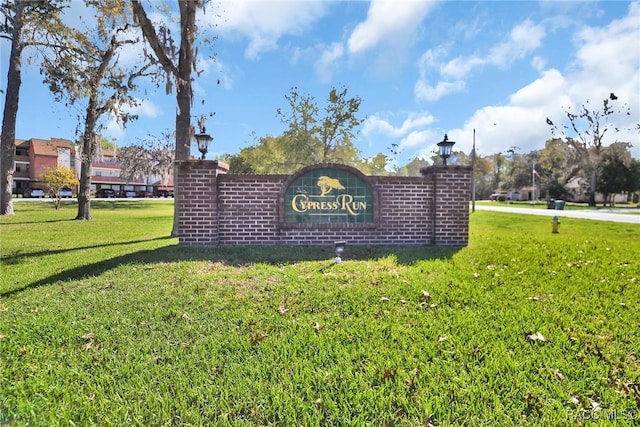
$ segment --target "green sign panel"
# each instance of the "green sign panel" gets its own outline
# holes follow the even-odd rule
[[[286,189],[284,201],[285,223],[370,223],[374,222],[373,211],[373,196],[367,183],[359,176],[347,170],[332,168],[319,168],[306,173],[294,179]]]

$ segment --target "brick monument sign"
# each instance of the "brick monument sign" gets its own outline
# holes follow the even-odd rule
[[[179,243],[186,246],[244,245],[326,245],[342,239],[352,245],[419,245],[466,246],[468,242],[471,168],[464,166],[434,166],[421,169],[422,177],[368,176],[351,167],[338,164],[319,164],[304,168],[292,175],[243,175],[228,174],[228,165],[220,161],[189,160],[177,163],[179,170],[176,195]]]

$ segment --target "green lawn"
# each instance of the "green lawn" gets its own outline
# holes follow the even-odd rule
[[[526,425],[549,426],[590,424],[637,426],[640,396],[640,226],[563,218],[560,234],[552,234],[550,218],[480,211],[471,214],[470,246],[461,249],[360,247],[348,242],[343,263],[335,264],[331,247],[288,248],[284,247],[180,248],[170,234],[173,209],[172,201],[92,202],[93,221],[72,221],[77,209],[71,201],[56,212],[49,203],[17,202],[15,217],[0,217],[1,260],[0,303],[0,426],[112,425],[163,426],[259,425],[306,426],[415,426]]]

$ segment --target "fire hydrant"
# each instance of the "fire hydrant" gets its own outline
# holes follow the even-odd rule
[[[558,230],[560,222],[560,221],[557,215],[553,217],[552,224],[552,233],[556,233],[560,232]]]

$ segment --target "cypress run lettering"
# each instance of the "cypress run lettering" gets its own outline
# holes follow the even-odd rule
[[[307,194],[296,194],[291,201],[291,206],[294,211],[300,213],[311,213],[317,211],[316,215],[329,215],[338,213],[356,216],[367,209],[367,205],[366,201],[357,201],[351,194],[341,194],[337,196],[332,200],[323,200],[328,197],[324,196],[309,197]]]

